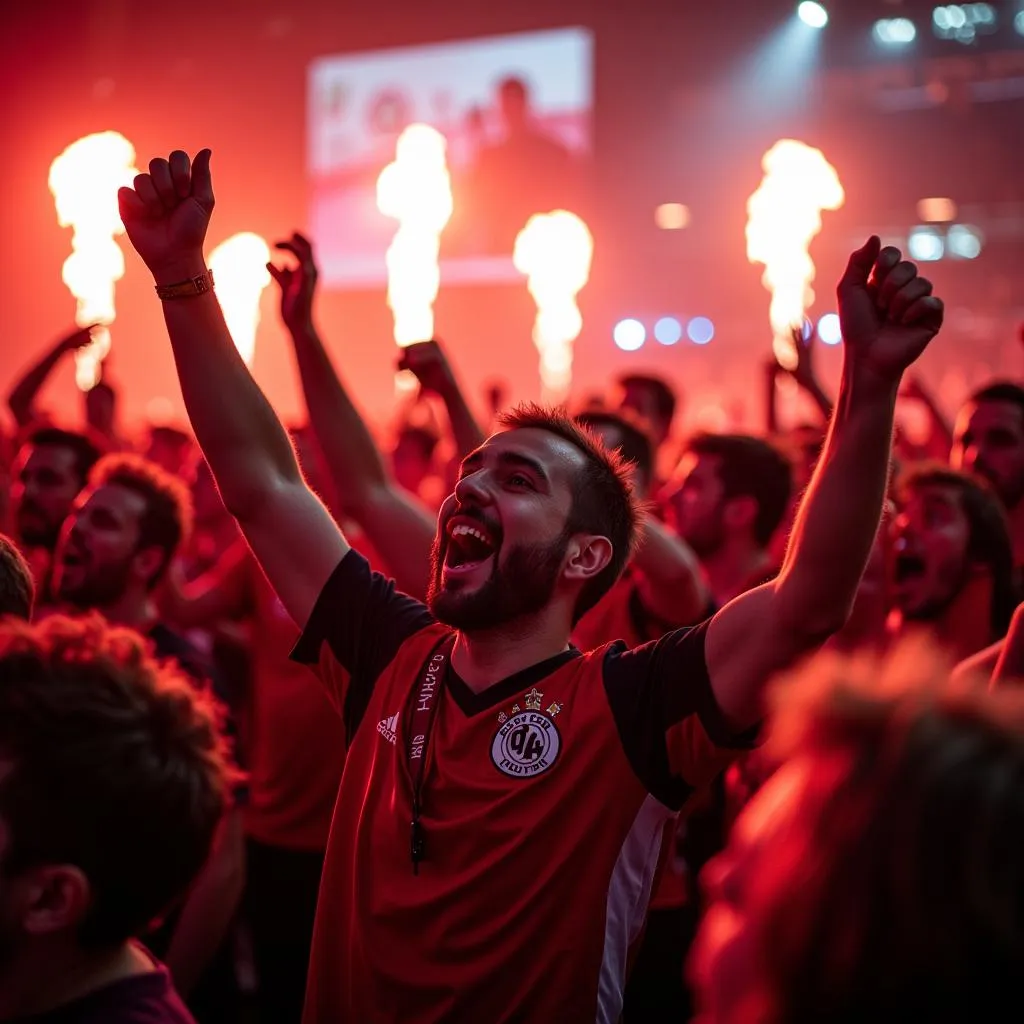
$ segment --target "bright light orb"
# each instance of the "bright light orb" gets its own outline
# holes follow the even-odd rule
[[[810,0],[805,0],[799,4],[797,11],[798,16],[803,23],[814,29],[821,29],[827,25],[829,18],[827,11],[821,4]]]
[[[662,345],[671,346],[679,342],[683,332],[681,322],[674,317],[662,317],[655,323],[654,330],[655,339]]]
[[[687,326],[687,335],[690,341],[694,344],[703,346],[708,344],[713,340],[715,333],[715,328],[713,322],[707,317],[700,316],[692,318]]]
[[[840,321],[838,314],[834,313],[826,313],[818,320],[817,333],[818,337],[823,344],[833,346],[840,344],[842,337]]]
[[[618,322],[613,329],[613,340],[617,347],[624,351],[630,352],[639,350],[643,345],[646,339],[646,331],[644,326],[639,320],[628,318]]]

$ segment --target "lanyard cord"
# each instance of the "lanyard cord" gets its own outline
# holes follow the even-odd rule
[[[412,789],[412,812],[410,828],[410,853],[414,875],[419,873],[419,863],[425,858],[425,835],[421,820],[423,804],[423,792],[429,744],[437,711],[440,704],[447,677],[454,636],[448,636],[437,645],[424,665],[422,673],[423,678],[412,715],[406,752]]]

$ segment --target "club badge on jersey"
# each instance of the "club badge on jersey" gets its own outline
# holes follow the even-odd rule
[[[543,694],[534,687],[525,697],[526,710],[522,710],[518,704],[514,705],[510,715],[502,711],[498,716],[499,727],[492,741],[491,750],[492,761],[498,770],[513,778],[531,778],[549,770],[556,762],[561,746],[561,737],[554,720],[563,708],[558,702],[552,702],[546,710],[542,711]]]

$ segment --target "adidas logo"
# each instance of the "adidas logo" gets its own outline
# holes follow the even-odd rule
[[[396,744],[397,732],[399,712],[379,722],[376,730],[392,744]]]

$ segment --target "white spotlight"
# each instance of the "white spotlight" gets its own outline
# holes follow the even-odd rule
[[[916,37],[916,28],[913,22],[907,18],[892,18],[877,20],[873,27],[873,36],[880,45],[891,46],[903,46],[913,42]]]
[[[623,351],[636,351],[642,347],[646,339],[646,331],[644,326],[639,320],[628,318],[618,322],[613,329],[613,339],[616,345]]]
[[[679,320],[674,317],[662,317],[655,323],[654,330],[654,335],[657,341],[661,344],[667,346],[675,345],[682,338],[682,326]]]
[[[965,259],[975,259],[981,254],[983,241],[981,233],[978,229],[969,225],[955,224],[950,227],[946,239],[946,246],[950,257]]]
[[[911,230],[908,240],[908,249],[912,258],[924,262],[937,261],[942,259],[945,249],[944,238],[935,228],[922,226]]]
[[[819,29],[823,28],[827,25],[829,18],[827,11],[821,4],[810,0],[802,0],[797,9],[797,13],[801,21],[812,28]]]
[[[706,345],[714,338],[715,330],[713,322],[707,317],[700,316],[691,319],[687,327],[687,335],[690,341],[697,345]]]
[[[838,314],[834,313],[826,313],[818,321],[817,331],[818,337],[823,344],[831,346],[838,345],[842,339],[840,320]]]

